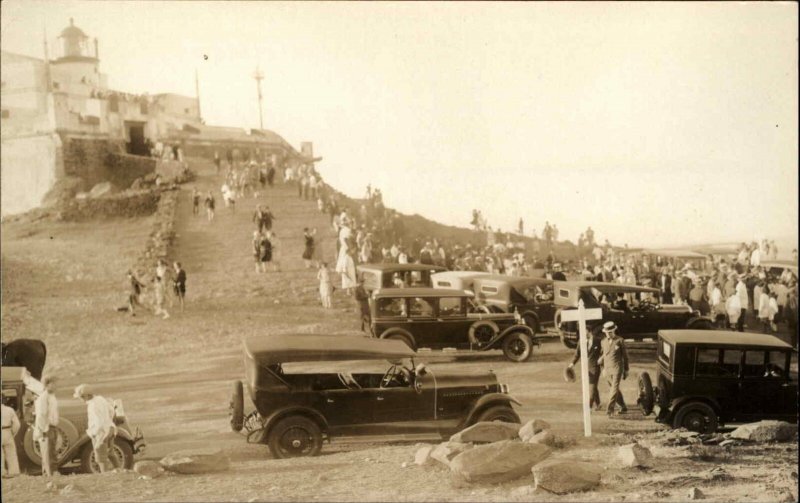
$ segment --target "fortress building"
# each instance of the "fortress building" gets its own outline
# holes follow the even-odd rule
[[[152,145],[180,145],[186,156],[211,157],[216,149],[223,157],[227,149],[235,149],[247,156],[263,157],[274,154],[291,162],[309,161],[280,136],[270,131],[207,126],[201,118],[198,98],[169,93],[155,94],[134,94],[109,89],[106,75],[100,72],[99,41],[91,38],[70,19],[69,25],[62,30],[54,45],[52,58],[46,41],[43,59],[1,51],[0,88],[2,155],[1,161],[2,215],[18,213],[40,206],[48,193],[58,181],[68,177],[87,191],[94,183],[111,179],[114,183],[124,185],[144,173],[155,170],[159,161],[150,157]]]

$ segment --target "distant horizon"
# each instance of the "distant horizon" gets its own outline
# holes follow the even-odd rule
[[[382,189],[386,205],[406,214],[418,213],[443,224],[469,227],[472,208],[480,209],[492,227],[512,232],[522,216],[527,236],[548,221],[559,226],[561,240],[574,241],[591,224],[597,241],[648,247],[673,247],[675,243],[749,242],[761,236],[776,240],[782,254],[797,246],[798,194],[797,3],[405,3],[159,2],[157,13],[136,2],[74,2],[6,0],[2,7],[2,50],[43,57],[42,29],[55,50],[56,36],[71,18],[90,37],[99,39],[100,70],[108,75],[109,88],[122,91],[195,95],[195,71],[199,73],[202,115],[208,125],[257,128],[259,123],[253,72],[258,65],[263,70],[264,124],[295,146],[311,140],[325,181],[350,197],[362,197],[367,183]]]

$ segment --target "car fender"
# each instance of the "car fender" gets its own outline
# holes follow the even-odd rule
[[[533,331],[535,328],[535,326],[537,326],[541,327],[541,320],[540,320],[538,315],[535,311],[531,310],[527,310],[522,313],[520,313],[523,319],[527,316],[529,316],[535,319],[536,321],[536,325],[532,326],[528,325],[526,320],[526,326],[529,326]]]
[[[272,427],[281,419],[287,416],[296,414],[306,416],[313,420],[319,425],[322,432],[326,432],[328,429],[328,425],[327,421],[323,415],[313,408],[300,406],[290,406],[279,409],[266,418],[263,423],[264,425],[263,429],[265,432],[264,438],[266,439]]]
[[[522,324],[516,324],[508,327],[494,337],[482,350],[487,350],[497,346],[509,334],[517,332],[522,332],[527,334],[531,339],[532,344],[536,345],[540,344],[535,337],[535,335],[532,328]]]
[[[394,328],[389,328],[385,330],[380,334],[379,338],[384,339],[392,335],[402,335],[409,338],[412,343],[416,346],[416,340],[414,336],[408,331],[402,328],[396,327],[392,327]]]
[[[703,320],[713,324],[715,320],[714,320],[707,316],[701,316],[703,315],[699,316],[694,316],[689,319],[686,323],[686,327],[688,328],[689,327],[698,321],[699,321]]]
[[[461,424],[461,427],[470,424],[481,411],[491,405],[508,405],[511,403],[521,406],[522,404],[512,396],[504,393],[490,393],[480,397],[473,405],[468,415]]]
[[[79,456],[80,452],[86,444],[91,444],[91,438],[84,431],[75,443],[70,446],[63,460],[72,460]],[[124,439],[130,444],[131,448],[134,448],[135,440],[133,436],[127,429],[117,427],[116,433],[116,437]]]

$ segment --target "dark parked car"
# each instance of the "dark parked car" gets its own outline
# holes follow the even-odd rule
[[[435,374],[423,364],[414,365],[415,352],[402,342],[356,336],[298,335],[248,337],[244,343],[244,361],[247,391],[256,409],[247,419],[244,415],[243,382],[235,380],[231,406],[231,425],[235,432],[246,426],[251,430],[248,440],[255,438],[268,445],[273,457],[280,458],[315,455],[320,452],[323,440],[342,435],[429,433],[446,436],[478,421],[521,422],[511,404],[519,404],[493,373]],[[384,373],[349,373],[294,372],[282,366],[296,362],[329,362],[359,360],[362,366],[365,360],[388,360],[391,364]]]
[[[554,321],[555,307],[553,301],[553,281],[545,278],[517,277],[511,277],[503,275],[487,275],[477,276],[473,281],[477,302],[490,308],[492,312],[511,313],[518,312],[522,317],[527,325],[536,333],[542,333],[546,327],[553,327]]]
[[[87,406],[82,401],[71,399],[59,399],[59,424],[55,426],[56,432],[55,450],[57,467],[78,463],[80,471],[86,473],[99,472],[90,438],[86,435],[87,423]],[[31,427],[34,420],[34,393],[26,386],[23,376],[24,367],[5,367],[1,369],[3,401],[15,410],[20,420],[21,430],[16,436],[17,452],[20,459],[20,466],[23,471],[37,471],[41,465],[41,459],[38,443],[33,441],[33,431]],[[117,435],[110,453],[112,460],[118,468],[132,469],[135,454],[143,452],[145,444],[140,428],[132,429],[124,415],[121,402],[116,401],[117,414],[115,421],[117,428]]]
[[[564,344],[570,348],[575,348],[578,336],[577,322],[561,322],[561,310],[566,309],[577,309],[579,300],[583,300],[585,308],[601,308],[603,315],[602,320],[587,320],[587,329],[600,332],[603,322],[614,321],[618,327],[617,334],[626,339],[641,340],[645,338],[656,338],[658,331],[662,329],[688,329],[709,330],[713,328],[713,320],[707,317],[701,316],[699,312],[685,305],[660,304],[659,289],[641,286],[589,281],[558,281],[554,283],[555,303],[559,308],[555,315],[555,325]]]
[[[724,331],[676,330],[663,330],[659,332],[657,354],[657,387],[653,387],[650,375],[645,371],[639,378],[639,402],[645,414],[650,414],[658,404],[657,421],[699,432],[714,432],[720,424],[735,422],[748,422],[770,419],[784,420],[794,423],[798,420],[797,395],[798,390],[797,353],[790,346],[773,335]]]
[[[536,341],[533,330],[527,326],[519,315],[499,313],[472,312],[474,295],[469,291],[427,288],[388,288],[373,292],[371,306],[371,332],[375,337],[401,340],[413,349],[423,347],[438,349],[450,347],[477,350],[502,349],[505,356],[511,361],[520,362],[529,359]]]
[[[375,264],[362,264],[357,266],[357,274],[364,279],[364,287],[367,292],[383,288],[388,288],[393,287],[393,277],[397,273],[406,287],[432,287],[431,276],[434,273],[447,270],[441,266],[416,263],[408,264],[386,263],[377,263]]]

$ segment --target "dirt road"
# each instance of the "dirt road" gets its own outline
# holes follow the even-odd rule
[[[288,500],[384,501],[557,500],[553,495],[531,494],[515,496],[510,491],[530,480],[489,487],[460,487],[447,483],[447,471],[400,466],[413,460],[414,443],[424,439],[341,439],[323,447],[323,457],[295,460],[271,460],[265,446],[247,445],[243,436],[229,431],[227,413],[228,395],[232,380],[242,378],[241,339],[247,335],[323,333],[357,335],[357,319],[352,301],[337,292],[332,311],[318,307],[315,271],[302,267],[303,227],[318,227],[325,257],[332,266],[336,241],[327,216],[317,211],[315,202],[299,200],[295,188],[280,184],[257,197],[237,200],[235,213],[219,203],[215,221],[192,215],[190,197],[192,186],[183,187],[178,209],[176,257],[188,272],[187,308],[184,314],[170,308],[171,318],[165,321],[145,312],[134,318],[114,310],[125,302],[125,272],[136,258],[150,230],[151,219],[118,220],[77,224],[45,222],[3,225],[2,329],[4,338],[37,337],[49,345],[47,370],[62,377],[60,395],[66,397],[79,382],[96,382],[101,395],[123,399],[131,423],[143,429],[149,447],[142,458],[157,459],[175,450],[196,447],[220,447],[232,458],[232,471],[210,476],[170,476],[155,480],[138,480],[134,474],[61,477],[61,482],[73,481],[80,488],[71,496],[47,491],[43,478],[23,477],[3,483],[3,496],[10,501],[159,501]],[[572,354],[555,339],[544,344],[527,364],[507,363],[499,353],[420,356],[437,372],[494,372],[524,405],[518,409],[523,421],[536,417],[549,421],[557,434],[574,439],[577,444],[559,455],[607,463],[616,445],[661,428],[634,409],[620,420],[593,414],[594,439],[581,439],[580,384],[565,383],[561,373]],[[773,473],[786,474],[797,464],[796,452],[784,452],[779,445],[769,456],[745,454],[730,466],[742,473],[737,483],[704,488],[712,499],[766,501],[780,496],[786,484]],[[580,496],[583,501],[619,500],[634,493],[641,500],[681,500],[685,494],[677,490],[657,492],[659,478],[706,469],[709,465],[666,454],[651,472],[631,473],[611,467],[601,491]],[[277,251],[281,271],[255,275],[251,253],[252,213],[257,203],[268,204],[276,215]],[[652,351],[632,351],[632,373],[622,388],[628,402],[635,403],[637,374],[654,368]],[[198,189],[219,191],[221,181],[209,163],[195,163]],[[639,490],[648,477],[657,481]]]

